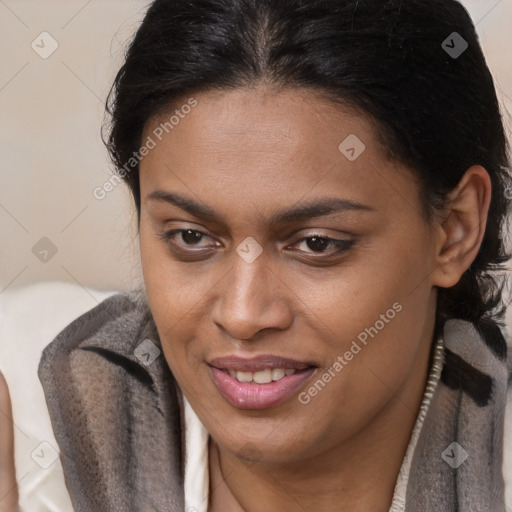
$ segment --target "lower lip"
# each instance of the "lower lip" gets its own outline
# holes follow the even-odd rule
[[[223,397],[232,405],[241,409],[264,409],[274,407],[280,404],[294,395],[310,377],[314,373],[315,367],[286,376],[279,380],[267,384],[243,383],[232,377],[227,373],[214,367],[210,367],[214,382]]]

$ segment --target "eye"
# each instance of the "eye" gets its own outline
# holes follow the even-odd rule
[[[208,234],[200,230],[194,229],[177,229],[171,231],[159,234],[158,236],[167,243],[184,247],[197,247],[204,237],[211,238]],[[180,235],[181,242],[178,243],[176,235]],[[206,248],[209,246],[198,246],[201,248]],[[212,247],[211,245],[208,247]]]
[[[292,245],[304,244],[311,252],[308,254],[319,254],[313,257],[332,257],[343,253],[349,250],[354,244],[355,240],[344,240],[336,239],[318,234],[314,234],[300,239]],[[199,245],[204,238],[212,239],[206,232],[196,229],[177,229],[171,231],[157,234],[159,237],[167,243],[189,252],[194,252],[194,250],[189,250],[188,248],[198,247],[200,249],[206,249],[215,247],[215,244],[205,245]],[[299,252],[303,252],[307,254],[308,250],[299,250]]]
[[[343,253],[349,250],[354,245],[355,241],[353,240],[342,240],[324,236],[317,234],[304,237],[297,241],[294,245],[300,244],[304,244],[306,248],[311,250],[310,254],[315,254],[326,255],[326,257],[335,256]],[[329,251],[329,247],[334,250]],[[308,252],[302,250],[300,252]]]

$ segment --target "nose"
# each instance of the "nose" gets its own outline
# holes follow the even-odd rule
[[[266,329],[284,330],[292,324],[293,317],[287,296],[290,292],[281,278],[270,266],[266,258],[263,254],[250,264],[245,261],[237,255],[234,256],[235,260],[233,268],[222,282],[222,288],[213,310],[213,319],[217,326],[228,333],[231,337],[241,340],[251,340],[257,337],[260,332]]]

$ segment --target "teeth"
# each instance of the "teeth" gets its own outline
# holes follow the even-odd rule
[[[294,374],[297,371],[294,369],[286,369],[276,368],[274,369],[268,369],[256,372],[239,372],[231,370],[228,370],[229,375],[234,378],[236,378],[239,382],[248,383],[253,382],[257,384],[267,384],[276,381],[280,380],[286,376]]]
[[[282,379],[285,375],[286,374],[286,370],[282,369],[273,369],[272,372],[272,380],[275,381]]]
[[[253,379],[253,373],[251,372],[237,372],[236,378],[241,382],[251,382]]]
[[[271,382],[272,382],[272,372],[269,368],[265,370],[252,373],[252,380],[257,383],[260,384],[267,384]]]

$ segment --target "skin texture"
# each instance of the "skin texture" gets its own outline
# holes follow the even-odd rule
[[[341,110],[309,90],[275,91],[262,87],[196,94],[197,106],[144,157],[140,167],[141,200],[140,244],[146,291],[163,346],[164,355],[183,392],[210,434],[210,511],[322,510],[326,511],[387,510],[421,402],[429,368],[438,287],[453,286],[475,258],[483,237],[490,198],[490,180],[483,167],[472,166],[450,196],[451,202],[435,222],[427,226],[421,214],[420,191],[411,171],[386,159],[370,119],[345,109]],[[300,390],[306,390],[349,349],[357,335],[377,322],[396,302],[403,308],[306,406],[295,397],[266,410],[245,410],[229,405],[213,384],[207,362],[227,354],[248,357],[271,354],[315,363],[319,370]],[[269,225],[269,217],[273,212],[325,197],[343,198],[369,206],[373,211],[345,211],[289,224]],[[147,198],[156,189],[182,194],[216,211],[219,221],[202,219],[168,203]],[[349,134],[356,134],[367,148],[355,161],[349,161],[337,148]],[[314,235],[355,242],[345,253],[335,256],[336,247],[321,248],[301,238]],[[253,237],[264,250],[252,264],[243,260],[235,250],[247,237]],[[207,233],[201,240],[178,233],[168,242],[158,235],[174,229],[198,229]],[[145,126],[143,141],[174,111],[152,119]]]

